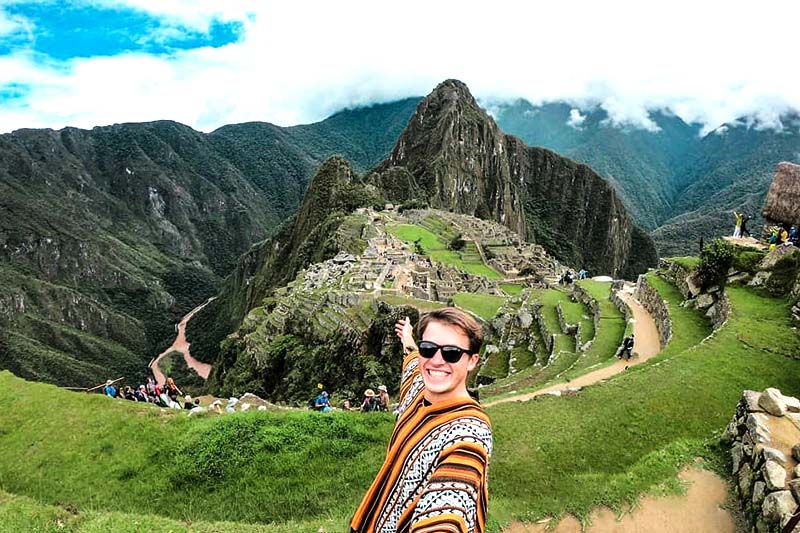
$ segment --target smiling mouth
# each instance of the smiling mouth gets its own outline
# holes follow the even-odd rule
[[[444,377],[449,376],[450,373],[446,371],[440,370],[431,369],[427,369],[427,372],[429,376],[434,377]]]

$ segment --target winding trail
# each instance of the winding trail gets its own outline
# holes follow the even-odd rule
[[[644,496],[639,504],[620,515],[607,508],[598,508],[591,512],[587,527],[570,515],[555,524],[547,520],[532,524],[515,521],[503,529],[503,533],[607,533],[734,533],[735,525],[730,513],[724,509],[728,494],[728,486],[721,478],[712,472],[694,467],[689,467],[680,474],[680,479],[690,485],[687,494],[662,497]],[[635,342],[634,357],[629,361],[620,360],[611,365],[583,375],[567,383],[562,383],[543,388],[531,393],[521,394],[484,404],[488,406],[514,401],[524,401],[540,395],[593,384],[625,371],[626,367],[643,363],[658,354],[661,350],[658,331],[651,316],[633,296],[631,289],[623,289],[617,293],[633,313]]]
[[[696,468],[688,468],[680,474],[681,481],[690,484],[686,495],[674,495],[662,497],[645,496],[638,505],[619,516],[612,509],[600,508],[592,512],[589,518],[589,525],[584,528],[578,520],[570,516],[555,525],[548,523],[524,524],[520,522],[513,522],[504,533],[670,533],[733,533],[735,529],[734,520],[724,508],[728,494],[727,484],[714,473]]]
[[[212,365],[201,362],[191,356],[189,349],[190,345],[186,339],[185,332],[187,324],[192,317],[215,299],[217,297],[213,297],[208,300],[194,309],[184,316],[177,326],[177,335],[175,340],[172,345],[163,352],[151,363],[150,367],[159,385],[163,385],[166,381],[166,377],[159,368],[158,364],[161,359],[169,353],[175,351],[182,353],[186,364],[196,372],[202,379],[207,379],[212,368]]]
[[[651,316],[629,291],[622,290],[617,293],[623,301],[629,306],[633,314],[635,340],[634,357],[629,361],[619,360],[610,365],[582,375],[568,382],[560,383],[537,390],[533,392],[520,394],[484,403],[484,407],[490,407],[497,404],[518,401],[525,401],[544,394],[564,391],[593,384],[625,371],[626,367],[638,365],[657,355],[661,350],[658,331]]]

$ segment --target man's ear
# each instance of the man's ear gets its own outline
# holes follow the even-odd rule
[[[473,370],[477,365],[480,359],[480,355],[476,353],[477,354],[473,354],[469,355],[468,368],[468,372]]]

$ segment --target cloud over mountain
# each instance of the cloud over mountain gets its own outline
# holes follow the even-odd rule
[[[565,99],[578,108],[601,105],[615,124],[653,129],[647,110],[667,110],[688,121],[704,123],[709,130],[742,116],[754,116],[759,124],[775,127],[784,112],[800,109],[800,72],[793,68],[794,32],[780,30],[780,23],[800,18],[800,3],[780,0],[754,9],[748,2],[673,2],[660,4],[573,2],[567,4],[526,6],[510,1],[496,2],[491,10],[476,2],[425,2],[414,0],[396,6],[355,1],[334,3],[229,1],[84,0],[70,3],[45,1],[48,11],[85,10],[97,24],[86,31],[98,40],[98,52],[64,57],[42,43],[60,30],[58,17],[38,15],[27,0],[0,0],[0,34],[14,32],[15,38],[0,45],[0,132],[23,127],[80,126],[170,118],[207,131],[227,123],[262,120],[284,125],[315,121],[341,108],[424,94],[445,77],[461,78],[483,102],[523,97],[535,103]],[[106,31],[121,22],[132,21],[122,32]]]

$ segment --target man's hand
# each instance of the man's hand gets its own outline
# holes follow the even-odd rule
[[[406,354],[418,349],[413,337],[413,328],[409,317],[405,317],[404,319],[398,321],[395,325],[395,333],[401,341]]]

